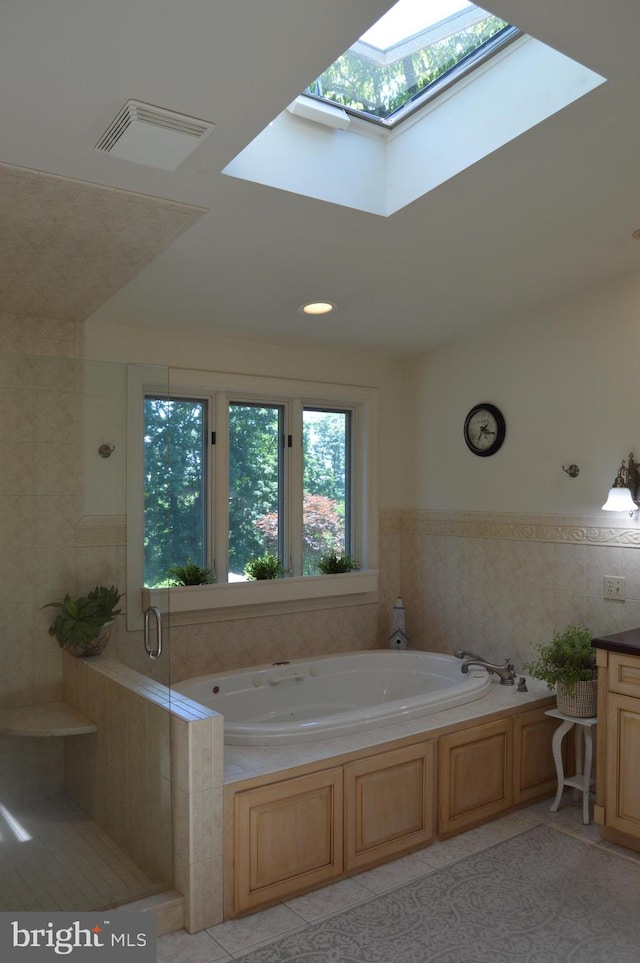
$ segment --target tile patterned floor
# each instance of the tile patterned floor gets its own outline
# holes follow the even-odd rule
[[[157,892],[166,887],[154,884],[116,844],[62,794],[19,805],[0,805],[0,910],[73,910],[84,911],[110,907]]]
[[[555,831],[572,836],[617,856],[623,861],[640,862],[640,854],[600,840],[600,829],[594,823],[584,827],[581,821],[581,807],[566,793],[558,813],[548,813],[550,799],[448,840],[436,843],[418,852],[242,919],[230,921],[194,935],[179,931],[160,938],[158,942],[158,963],[216,963],[238,959],[291,933],[301,933],[312,924],[373,900],[411,881],[419,880],[435,871],[467,859],[496,844],[526,832],[536,826],[544,824]],[[339,963],[339,957],[327,954],[326,963]],[[324,963],[319,956],[316,963]]]

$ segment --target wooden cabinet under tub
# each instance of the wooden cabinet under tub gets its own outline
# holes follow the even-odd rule
[[[497,816],[511,808],[555,792],[557,778],[551,747],[552,737],[558,722],[544,713],[550,706],[546,704],[503,719],[443,735],[439,741],[439,806],[438,833],[441,838],[463,831]]]
[[[558,720],[545,714],[548,706],[519,713],[513,717],[513,742],[514,746],[513,769],[514,776],[513,795],[513,805],[523,804],[555,792],[557,787],[557,775],[551,748],[553,735],[558,726]],[[562,748],[565,772],[569,771],[570,760],[568,756],[568,748],[569,740],[564,740]]]
[[[439,834],[445,836],[459,832],[495,816],[511,807],[513,792],[512,756],[513,752],[512,721],[506,718],[442,736],[439,741],[439,805],[438,826]]]
[[[294,894],[330,881],[343,873],[343,842],[342,823],[343,801],[343,774],[340,766],[237,793],[234,798],[234,890],[233,903],[235,912],[241,913],[265,904],[286,899]]]
[[[433,739],[361,759],[344,765],[345,791],[345,857],[347,870],[362,869],[427,844],[435,838],[436,825],[435,814],[435,751]]]
[[[225,920],[294,897],[345,875],[361,871],[487,821],[516,806],[555,792],[556,781],[550,741],[556,722],[543,714],[556,703],[551,697],[475,720],[433,729],[425,733],[300,766],[293,770],[257,777],[225,786]]]

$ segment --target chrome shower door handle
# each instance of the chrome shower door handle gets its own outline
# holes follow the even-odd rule
[[[145,612],[144,619],[144,642],[145,650],[150,659],[154,660],[160,657],[162,653],[162,617],[159,609],[155,606],[149,606]],[[152,648],[150,642],[150,621],[152,614],[156,622],[156,647]]]

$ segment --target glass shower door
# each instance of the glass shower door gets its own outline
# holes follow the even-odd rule
[[[15,355],[0,364],[0,389],[5,397],[0,416],[0,542],[5,560],[0,599],[4,628],[0,646],[0,910],[88,910],[119,905],[172,887],[170,748],[168,699],[145,693],[144,677],[170,684],[170,634],[168,601],[163,607],[163,657],[150,661],[144,650],[140,582],[133,596],[128,590],[129,489],[144,489],[144,475],[130,479],[129,374],[125,365],[60,358]],[[124,595],[108,646],[98,659],[69,657],[47,632],[54,610],[42,607],[67,595],[77,599],[96,586],[116,586]],[[67,715],[57,716],[62,701],[97,731],[77,734]],[[44,721],[41,732],[15,723],[17,719],[31,720],[34,706]],[[167,370],[155,368],[156,382],[167,386]]]

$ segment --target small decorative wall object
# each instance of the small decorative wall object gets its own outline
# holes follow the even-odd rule
[[[398,596],[393,607],[392,614],[392,625],[393,631],[391,636],[388,641],[389,647],[393,649],[407,649],[409,644],[409,639],[405,630],[405,612],[402,598]]]

